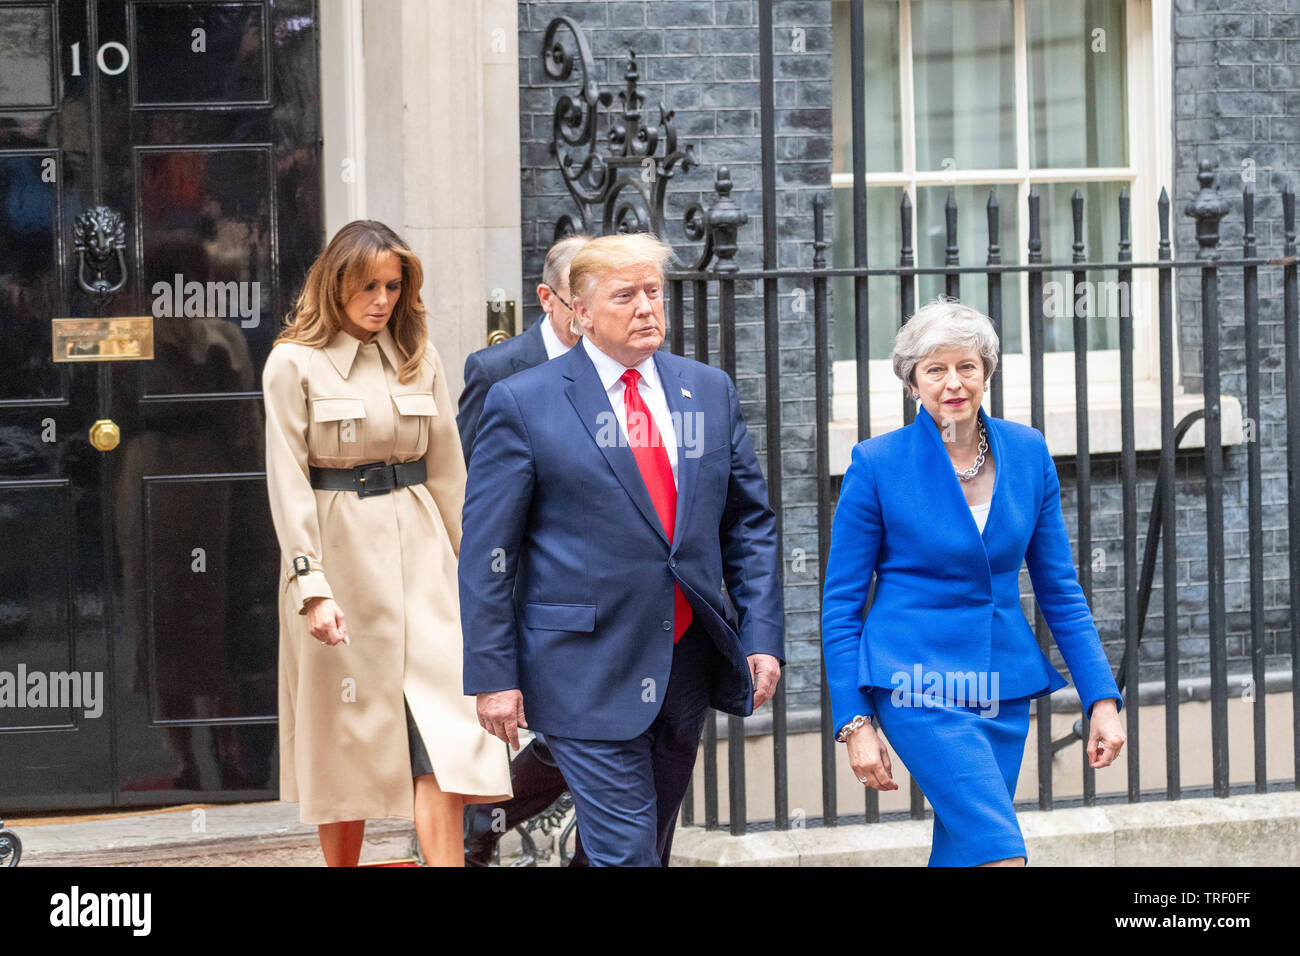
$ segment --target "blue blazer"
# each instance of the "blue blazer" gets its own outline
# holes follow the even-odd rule
[[[1043,696],[1067,684],[1040,649],[1021,608],[1018,582],[1021,565],[1027,562],[1035,596],[1075,682],[1082,703],[1088,711],[1096,700],[1120,695],[1078,580],[1060,506],[1059,479],[1043,435],[1035,429],[978,412],[988,434],[995,467],[993,498],[983,534],[971,515],[936,423],[922,407],[910,425],[855,445],[835,513],[823,596],[822,640],[836,732],[856,715],[872,713],[867,688],[915,687],[914,674],[997,674],[997,699]],[[873,572],[877,580],[875,596],[864,623],[863,612]]]
[[[465,694],[520,688],[529,727],[548,735],[605,740],[629,740],[646,730],[659,712],[673,662],[674,582],[680,587],[713,645],[711,706],[735,715],[751,714],[753,690],[746,657],[761,652],[783,659],[783,611],[774,514],[731,379],[722,371],[661,351],[653,356],[678,433],[678,494],[674,536],[670,546],[629,447],[615,437],[622,434],[595,367],[581,344],[562,356],[497,383],[488,392],[469,467],[459,565]]]
[[[522,333],[496,345],[475,351],[466,358],[464,373],[465,384],[459,398],[456,422],[466,463],[469,462],[487,392],[497,381],[546,362],[548,358],[542,334],[542,322],[549,321],[549,316],[544,314]]]

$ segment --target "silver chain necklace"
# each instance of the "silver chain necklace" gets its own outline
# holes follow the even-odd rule
[[[978,455],[972,467],[964,471],[955,469],[957,476],[963,481],[969,481],[975,478],[980,472],[985,462],[988,449],[987,434],[984,425],[980,421],[979,426],[979,434]]]

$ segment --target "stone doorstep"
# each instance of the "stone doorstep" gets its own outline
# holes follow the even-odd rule
[[[1300,866],[1300,791],[1228,797],[1022,812],[1018,816],[1032,866]],[[929,856],[932,821],[906,821],[872,825],[861,824],[754,833],[739,837],[693,827],[679,828],[674,840],[672,865],[693,866],[924,866]]]
[[[21,820],[6,821],[23,842],[22,866],[131,866],[150,865],[221,866],[226,865],[323,866],[316,827],[299,823],[298,804],[267,802],[193,808],[143,814],[126,814],[86,821],[24,826]],[[409,820],[368,820],[361,858],[363,863],[411,857],[415,831]]]

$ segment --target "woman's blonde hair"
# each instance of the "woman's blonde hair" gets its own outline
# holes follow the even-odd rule
[[[342,330],[345,303],[373,276],[378,259],[386,252],[396,256],[401,264],[402,287],[389,321],[390,332],[404,360],[398,372],[400,382],[411,381],[419,367],[427,346],[426,310],[420,295],[423,277],[422,265],[410,247],[385,224],[372,220],[356,220],[342,227],[311,266],[294,309],[286,318],[286,324],[274,344],[293,342],[311,347],[324,347]]]

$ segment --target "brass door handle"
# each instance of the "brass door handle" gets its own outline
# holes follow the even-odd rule
[[[516,326],[515,317],[516,305],[515,300],[498,299],[486,300],[486,334],[488,346],[493,346],[505,341],[514,335]]]
[[[101,419],[94,422],[89,431],[89,438],[93,447],[102,452],[111,451],[119,445],[121,436],[119,427],[110,419]]]

